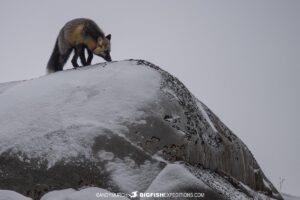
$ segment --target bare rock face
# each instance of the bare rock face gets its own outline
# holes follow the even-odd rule
[[[205,192],[204,199],[265,199],[269,197],[276,199],[283,199],[270,181],[266,178],[255,159],[245,144],[224,125],[213,112],[189,92],[179,80],[160,68],[144,60],[129,60],[124,61],[101,64],[80,69],[61,72],[29,81],[0,85],[0,105],[11,100],[7,105],[0,107],[0,189],[13,190],[36,200],[49,191],[70,188],[78,189],[84,186],[94,186],[104,188],[109,191],[130,193],[134,191],[145,192]],[[11,126],[7,125],[8,119],[14,120]],[[24,99],[16,102],[13,98]]]

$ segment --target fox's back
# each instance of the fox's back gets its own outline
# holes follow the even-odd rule
[[[104,35],[103,31],[99,28],[95,22],[89,19],[81,18],[77,18],[79,19],[74,19],[66,23],[59,34],[61,38],[62,39],[66,41],[71,45],[75,45],[76,43],[80,43],[84,38],[89,37],[90,37],[96,40],[99,36],[104,37]]]

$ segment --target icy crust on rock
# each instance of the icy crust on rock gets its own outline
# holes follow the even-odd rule
[[[143,189],[136,187],[134,187],[126,191],[122,190],[125,196],[121,197],[112,196],[113,194],[108,190],[96,187],[88,187],[77,190],[73,189],[55,190],[42,195],[41,200],[81,200],[83,199],[88,200],[105,199],[126,200],[129,195],[133,195],[136,190],[137,194],[137,199],[143,200],[146,199],[150,200],[161,199],[167,200],[175,198],[171,197],[142,197],[139,193],[149,194],[160,193],[172,193],[193,195],[192,199],[199,199],[208,200],[212,199],[225,200],[229,199],[232,200],[250,200],[254,199],[259,200],[272,200],[274,199],[256,192],[244,185],[244,191],[236,188],[228,181],[219,175],[208,170],[187,165],[181,163],[167,164],[165,168],[156,175],[155,179],[151,181],[147,188]],[[31,199],[12,191],[0,190],[0,200],[31,200]],[[128,172],[116,173],[121,176],[119,181],[124,187],[136,178],[124,175],[124,174],[129,174],[136,171],[131,170],[129,166]],[[119,168],[127,168],[119,163],[120,164]],[[138,176],[140,174],[131,174],[134,176]],[[190,198],[181,198],[185,200]],[[199,198],[195,198],[197,194]],[[252,193],[250,196],[246,195]],[[143,180],[139,180],[141,183]],[[290,197],[289,199],[295,199]],[[102,196],[99,195],[100,192]]]
[[[126,130],[125,122],[133,122],[140,118],[145,114],[139,109],[147,107],[147,104],[156,100],[160,86],[161,76],[157,71],[150,68],[142,67],[136,65],[132,62],[118,62],[112,63],[104,67],[98,65],[78,70],[72,70],[60,72],[37,79],[6,85],[0,84],[0,89],[3,88],[0,94],[0,153],[5,151],[25,153],[28,158],[45,158],[49,163],[49,167],[63,158],[75,157],[79,155],[90,157],[90,147],[93,143],[93,138],[104,132],[100,130],[109,130],[116,133],[120,133]]]
[[[272,198],[259,192],[255,191],[244,184],[240,181],[236,180],[231,177],[224,176],[224,177],[220,176],[219,174],[206,169],[204,169],[201,167],[195,167],[190,165],[186,165],[186,167],[190,172],[192,174],[196,177],[204,182],[208,186],[222,196],[223,198],[233,200],[249,200],[253,199],[258,200],[273,200],[276,198]]]
[[[155,148],[161,148],[165,154],[164,158],[175,160],[183,160],[190,164],[203,166],[205,168],[215,171],[224,176],[230,176],[237,180],[242,182],[247,185],[252,189],[256,191],[261,191],[271,196],[281,198],[274,186],[268,180],[260,168],[252,154],[243,142],[226,127],[217,116],[208,109],[205,105],[192,95],[189,91],[178,79],[156,66],[146,61],[138,61],[138,64],[149,66],[157,70],[162,74],[161,102],[157,105],[161,107],[156,108],[156,112],[163,116],[164,120],[172,126],[178,133],[182,133],[181,140],[173,141],[174,143],[170,145],[161,146]],[[160,141],[166,141],[160,136],[156,135]]]

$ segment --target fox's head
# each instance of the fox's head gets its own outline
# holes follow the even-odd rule
[[[97,41],[97,45],[93,52],[95,54],[101,57],[107,61],[112,61],[110,54],[111,46],[110,42],[111,38],[111,34],[107,35],[107,36],[103,38],[104,37],[98,37]]]

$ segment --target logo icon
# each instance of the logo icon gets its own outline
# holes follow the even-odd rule
[[[137,192],[138,194],[138,191],[136,191],[132,192],[129,196],[132,198],[134,198],[138,196]]]

